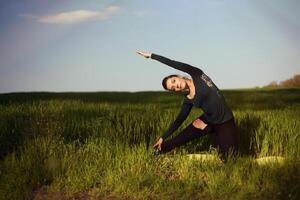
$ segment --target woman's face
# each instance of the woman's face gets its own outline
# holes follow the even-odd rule
[[[170,77],[172,78],[168,78],[166,82],[167,89],[171,91],[177,91],[175,92],[182,91],[185,89],[186,85],[186,84],[185,80],[181,77]]]

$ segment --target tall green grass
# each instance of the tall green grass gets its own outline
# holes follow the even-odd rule
[[[295,199],[299,199],[300,167],[300,140],[299,136],[300,106],[300,90],[264,90],[224,91],[226,99],[233,109],[239,132],[239,142],[240,156],[235,160],[230,159],[226,164],[212,161],[203,162],[186,158],[185,154],[207,152],[217,154],[208,136],[191,142],[167,155],[155,156],[151,146],[175,118],[179,110],[182,97],[175,94],[158,92],[138,93],[43,93],[5,94],[0,96],[0,199],[31,199],[33,192],[43,187],[48,193],[63,192],[67,197],[79,193],[89,193],[96,196],[106,196],[111,195],[136,199]],[[275,163],[263,166],[257,164],[253,159],[264,156],[285,156],[284,164]],[[202,112],[194,108],[191,114],[178,131],[182,129]]]

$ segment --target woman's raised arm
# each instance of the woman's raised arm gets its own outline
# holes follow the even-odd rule
[[[137,51],[137,53],[145,57],[146,58],[151,58],[156,60],[160,62],[176,69],[187,73],[191,75],[196,74],[194,73],[201,72],[202,74],[202,70],[200,70],[200,69],[185,63],[180,62],[173,60],[170,59],[153,53],[145,52],[141,51]]]

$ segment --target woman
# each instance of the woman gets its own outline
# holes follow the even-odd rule
[[[180,92],[188,92],[184,99],[181,110],[176,119],[154,145],[153,147],[163,153],[169,152],[176,147],[180,146],[191,140],[201,137],[207,134],[209,134],[213,136],[214,141],[223,157],[227,155],[230,152],[237,153],[238,147],[238,138],[236,125],[235,125],[233,113],[226,103],[223,95],[221,92],[209,77],[200,69],[184,63],[178,62],[156,54],[140,51],[136,52],[146,58],[154,59],[162,63],[187,73],[193,78],[191,79],[186,78],[179,75],[171,75],[164,78],[162,84],[166,90]],[[201,108],[204,112],[204,114],[200,116],[175,137],[169,140],[164,140],[169,136],[179,127],[189,114],[193,106]]]

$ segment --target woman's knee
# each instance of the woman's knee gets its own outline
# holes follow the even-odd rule
[[[199,118],[197,118],[197,119],[192,122],[194,123],[192,123],[195,128],[203,130],[207,127],[207,124],[204,122]]]

